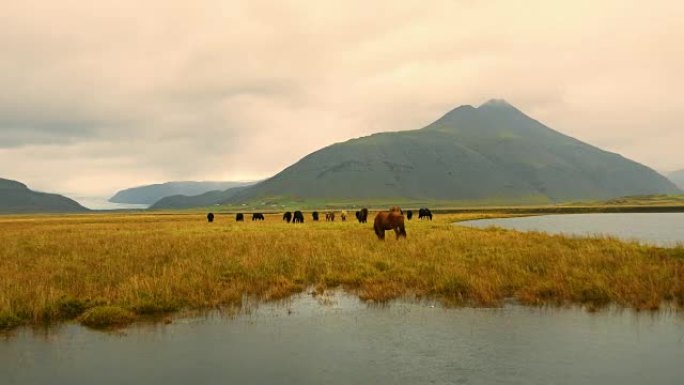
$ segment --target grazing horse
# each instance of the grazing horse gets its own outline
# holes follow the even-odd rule
[[[212,223],[214,219],[214,214],[210,212],[210,213],[207,214],[207,221],[210,223]]]
[[[385,240],[385,230],[394,230],[397,240],[401,237],[406,238],[406,233],[404,225],[404,217],[401,211],[398,207],[393,207],[389,211],[379,212],[376,216],[374,222],[374,230],[379,240]]]
[[[317,211],[313,211],[312,214],[313,221],[318,221],[319,219],[319,213]]]
[[[326,219],[326,223],[328,221],[333,221],[334,223],[335,217],[335,213],[333,212],[329,212],[325,214]]]
[[[406,212],[406,216],[407,220],[411,220],[413,215],[413,214],[412,210],[407,210]]]
[[[237,213],[236,216],[236,220],[237,222],[241,222],[244,221],[244,214],[242,213]]]
[[[421,208],[419,211],[419,219],[427,219],[432,220],[432,215],[431,211],[427,208]]]
[[[342,221],[346,221],[347,213],[347,211],[342,211],[340,214],[341,219]]]
[[[368,214],[368,210],[367,208],[363,208],[355,213],[356,217],[359,223],[366,223],[367,221]]]
[[[252,217],[252,221],[263,221],[264,219],[264,215],[261,213],[253,213]]]
[[[287,222],[288,223],[290,223],[292,219],[292,213],[288,211],[289,212],[285,212],[283,216],[283,220]]]
[[[294,212],[293,221],[293,223],[304,223],[304,216],[302,212],[298,210]]]

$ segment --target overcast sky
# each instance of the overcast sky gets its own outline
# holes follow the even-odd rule
[[[662,172],[684,167],[682,114],[684,110],[684,1],[479,1],[475,0],[421,1],[193,1],[4,0],[0,12],[0,177],[17,179],[38,190],[85,195],[108,195],[123,187],[172,180],[244,180],[268,177],[309,153],[331,143],[376,132],[421,128],[461,104],[477,105],[491,98],[502,98],[556,130],[646,164]]]

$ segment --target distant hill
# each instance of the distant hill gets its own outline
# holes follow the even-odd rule
[[[12,180],[0,178],[0,213],[51,213],[74,212],[85,212],[89,210],[72,200],[57,194],[52,194],[32,191],[25,185],[19,182]]]
[[[240,186],[231,188],[224,191],[211,191],[203,194],[192,196],[180,195],[176,195],[165,197],[150,206],[150,209],[179,209],[197,207],[211,206],[223,203],[250,186]]]
[[[667,175],[669,179],[681,189],[684,190],[684,169],[672,172]]]
[[[126,189],[118,192],[108,200],[115,203],[142,204],[153,204],[161,199],[165,197],[177,195],[189,195],[187,196],[202,194],[211,191],[222,191],[231,188],[253,184],[255,182],[225,182],[205,181],[201,182],[191,181],[180,181],[176,182],[168,182],[160,184],[145,185]]]
[[[503,202],[549,203],[570,201],[607,199],[629,195],[676,194],[681,191],[667,179],[650,168],[614,153],[605,151],[553,130],[526,115],[503,100],[491,100],[478,107],[460,106],[426,127],[418,130],[380,133],[331,145],[308,155],[271,178],[247,188],[214,198],[216,203],[236,204],[261,200],[277,201],[298,200],[338,201],[342,200],[373,201],[383,200]],[[190,198],[184,202],[185,207],[202,205]]]

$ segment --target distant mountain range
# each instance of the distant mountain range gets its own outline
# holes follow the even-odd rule
[[[668,174],[667,175],[669,179],[681,189],[684,190],[684,169],[676,171],[675,171]]]
[[[142,204],[153,204],[163,198],[171,196],[193,196],[206,193],[211,191],[220,192],[235,187],[250,185],[256,182],[227,182],[205,181],[200,182],[194,181],[176,181],[158,184],[146,185],[126,189],[118,192],[108,200],[115,203]]]
[[[53,194],[31,191],[25,184],[12,180],[0,178],[0,213],[55,213],[78,212],[87,212],[88,210],[73,200],[57,194]]]
[[[606,199],[629,195],[668,194],[681,192],[673,183],[650,168],[614,153],[605,151],[553,130],[528,116],[503,100],[491,100],[478,107],[467,105],[456,108],[428,126],[418,130],[380,133],[331,145],[308,155],[273,177],[249,187],[197,198],[170,199],[158,203],[154,208],[203,206],[211,204],[251,202],[257,200],[385,200],[400,199],[405,200],[476,201],[548,203],[576,200]]]

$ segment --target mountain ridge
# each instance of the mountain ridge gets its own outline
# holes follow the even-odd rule
[[[305,200],[310,199],[328,200],[343,199],[367,200],[389,198],[421,200],[490,200],[529,201],[550,203],[583,199],[606,199],[622,196],[681,192],[671,182],[651,169],[617,154],[606,151],[554,130],[527,115],[504,100],[493,99],[477,107],[465,105],[454,108],[430,124],[415,130],[384,132],[332,144],[309,154],[272,177],[257,184],[226,197],[221,203],[237,204],[270,197],[288,197]]]

